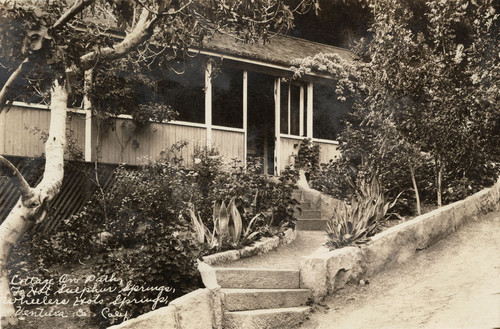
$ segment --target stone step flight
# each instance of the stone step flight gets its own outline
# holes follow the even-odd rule
[[[311,293],[309,289],[301,289],[300,284],[300,272],[296,270],[237,268],[215,268],[217,282],[221,288],[221,296],[223,311],[223,329],[256,329],[289,328],[295,326],[306,319],[311,310],[307,304],[310,299]]]

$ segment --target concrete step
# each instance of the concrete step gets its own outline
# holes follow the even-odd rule
[[[221,291],[224,297],[226,310],[231,311],[238,311],[262,309],[284,308],[300,306],[306,304],[310,296],[310,289],[222,289]]]
[[[297,208],[301,208],[303,210],[314,210],[313,207],[312,203],[310,202],[304,201],[306,202],[301,202],[297,207]]]
[[[325,230],[327,226],[327,220],[317,219],[297,219],[296,225],[296,229],[302,231],[312,231]]]
[[[298,219],[320,219],[321,217],[321,211],[319,210],[306,210],[302,209],[302,211],[296,210],[296,212],[295,214]]]
[[[223,288],[254,289],[296,289],[300,288],[299,270],[260,269],[232,268],[215,268],[216,273],[217,283]]]
[[[298,191],[293,191],[291,197],[292,195],[292,199],[293,198],[299,201],[299,202],[302,201],[302,192]]]
[[[224,316],[223,325],[223,329],[288,329],[304,321],[311,311],[311,307],[293,307],[291,308],[283,308],[243,311],[225,312]]]

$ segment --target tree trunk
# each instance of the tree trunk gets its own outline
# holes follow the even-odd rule
[[[419,192],[415,176],[415,171],[413,165],[410,165],[410,173],[414,191],[415,193],[416,204],[417,210],[417,215],[421,215],[421,206]]]
[[[46,155],[46,163],[43,177],[40,183],[34,188],[29,188],[27,183],[17,187],[21,190],[21,197],[7,217],[0,226],[0,315],[2,328],[12,325],[17,325],[18,320],[15,315],[15,311],[6,268],[11,250],[23,234],[37,223],[44,219],[46,206],[59,192],[62,182],[64,172],[63,165],[63,159],[66,140],[65,134],[66,126],[67,98],[67,90],[55,80],[51,94],[51,116],[49,134],[45,147]],[[10,168],[16,171],[15,175],[17,180],[26,183],[16,168]],[[6,160],[2,163],[6,165]]]
[[[439,156],[436,159],[435,167],[436,173],[436,185],[437,201],[437,205],[438,207],[442,207],[442,177],[443,167],[442,162]]]

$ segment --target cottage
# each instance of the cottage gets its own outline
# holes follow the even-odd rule
[[[336,139],[339,128],[339,119],[347,110],[347,106],[337,101],[334,95],[334,77],[314,72],[299,81],[290,80],[292,60],[323,53],[335,53],[347,60],[353,59],[355,55],[344,49],[287,36],[275,36],[267,44],[244,44],[222,34],[217,34],[200,50],[192,50],[196,55],[182,63],[183,74],[171,74],[158,84],[159,90],[179,114],[176,120],[164,123],[152,123],[138,132],[130,116],[120,115],[114,119],[112,126],[98,132],[90,112],[82,109],[71,109],[67,119],[72,144],[82,151],[85,161],[99,160],[104,163],[125,163],[133,165],[144,163],[148,159],[158,159],[173,143],[187,140],[188,146],[182,151],[185,165],[193,165],[191,155],[195,147],[207,145],[217,148],[227,161],[237,159],[244,163],[249,156],[258,156],[264,159],[264,171],[277,176],[284,167],[292,162],[301,140],[308,137],[321,146],[320,162],[326,162],[339,156]],[[18,156],[40,156],[43,152],[43,142],[40,133],[48,130],[50,113],[45,106],[15,102],[11,110],[0,112],[0,154]]]

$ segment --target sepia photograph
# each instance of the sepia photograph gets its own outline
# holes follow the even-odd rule
[[[0,0],[0,329],[431,329],[500,329],[500,0]]]

